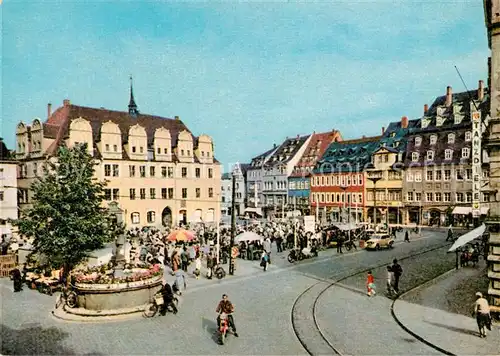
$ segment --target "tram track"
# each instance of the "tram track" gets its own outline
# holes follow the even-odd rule
[[[343,355],[342,351],[340,350],[327,339],[318,322],[317,313],[317,306],[319,301],[326,291],[348,279],[367,273],[369,271],[384,267],[391,263],[393,258],[391,257],[382,263],[374,264],[371,266],[360,269],[346,275],[340,277],[336,274],[329,278],[320,280],[309,287],[300,294],[295,300],[292,307],[290,315],[293,332],[308,355],[317,355],[328,354]],[[426,254],[451,245],[451,242],[444,242],[417,252],[407,254],[402,256],[398,256],[398,260],[402,261]],[[311,315],[305,315],[299,308],[305,305]],[[313,337],[309,337],[303,334],[313,331]],[[391,312],[391,314],[397,323],[398,321]],[[307,323],[298,323],[302,320]],[[312,306],[307,305],[308,301]],[[315,342],[311,342],[313,338]]]

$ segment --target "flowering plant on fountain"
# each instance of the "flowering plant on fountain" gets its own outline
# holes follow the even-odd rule
[[[163,275],[163,268],[158,264],[148,266],[140,265],[127,264],[123,272],[125,275],[120,277],[114,276],[112,269],[104,268],[102,267],[107,267],[106,265],[91,267],[81,271],[79,271],[74,274],[75,282],[83,284],[108,284],[119,283],[136,282]]]

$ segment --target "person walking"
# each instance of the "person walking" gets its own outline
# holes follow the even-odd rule
[[[267,263],[270,264],[271,264],[271,258],[270,260],[271,250],[271,241],[269,237],[265,239],[263,244],[263,248],[266,253],[267,257]]]
[[[267,271],[267,269],[269,261],[269,257],[265,250],[262,254],[261,257],[261,261],[260,266],[264,268],[262,269],[265,271]]]
[[[394,274],[394,282],[393,287],[394,285],[394,289],[399,295],[399,281],[403,271],[402,267],[400,266],[397,259],[393,259],[392,271]]]
[[[343,236],[342,236],[339,234],[337,238],[337,253],[343,254],[341,253],[343,253],[342,248],[343,244],[344,240],[343,242]]]
[[[394,273],[392,267],[393,266],[387,266],[387,292],[389,296],[391,296],[396,294],[396,292],[394,288]]]
[[[213,254],[214,253],[210,252],[207,257],[207,277],[208,279],[212,279],[213,274],[214,262]]]
[[[406,229],[405,234],[404,241],[406,242],[410,242],[409,235],[408,229],[407,231]]]
[[[366,283],[367,290],[367,294],[370,298],[371,297],[376,295],[375,287],[376,288],[374,281],[374,278],[371,271],[368,271]]]
[[[476,301],[474,305],[474,309],[473,314],[475,314],[478,327],[479,331],[479,336],[482,338],[486,337],[486,329],[491,330],[491,321],[490,308],[487,300],[483,296],[481,292],[476,292]]]

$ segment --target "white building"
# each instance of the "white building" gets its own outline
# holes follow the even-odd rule
[[[279,148],[275,144],[273,148],[260,155],[253,158],[247,169],[246,180],[246,198],[248,208],[255,208],[259,209],[263,207],[264,203],[263,186],[263,167],[269,157]]]
[[[300,136],[292,138],[288,138],[272,153],[263,166],[263,177],[262,182],[263,186],[264,206],[264,216],[281,216],[282,211],[287,209],[288,183],[288,178],[292,173],[295,166],[301,158],[311,139],[312,135]]]
[[[10,238],[12,235],[12,227],[8,220],[13,219],[14,220],[18,218],[18,205],[17,182],[17,162],[12,159],[9,151],[1,138],[0,140],[0,234],[2,238]]]
[[[232,175],[235,174],[235,208],[236,216],[243,215],[245,210],[245,200],[246,196],[245,175],[247,165],[236,163],[232,170],[232,173],[226,173],[222,175],[221,180],[221,217],[230,216],[232,207]]]

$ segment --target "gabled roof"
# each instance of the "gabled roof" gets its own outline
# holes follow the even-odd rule
[[[402,121],[391,122],[388,127],[385,131],[380,141],[380,147],[393,148],[394,153],[401,152],[405,152],[408,140],[408,136],[414,132],[418,129],[419,121],[418,119],[408,120],[408,126],[405,128],[402,127]]]
[[[313,133],[310,141],[302,156],[294,168],[291,177],[301,177],[307,174],[313,170],[318,160],[324,153],[332,141],[342,141],[342,137],[339,131],[335,130],[331,130],[333,131],[322,133]]]
[[[223,173],[221,177],[222,180],[231,180],[232,178],[232,177],[231,173]]]
[[[376,137],[371,137],[331,143],[315,167],[313,172],[316,174],[332,173],[351,172],[358,172],[363,170],[367,164],[371,162],[371,156],[380,146],[380,141],[383,136],[374,136]]]
[[[53,154],[62,141],[68,137],[70,123],[77,118],[81,117],[89,121],[92,128],[94,142],[100,142],[101,126],[105,122],[110,121],[118,125],[121,131],[122,137],[122,143],[128,143],[128,135],[130,127],[138,124],[145,128],[149,145],[153,144],[155,130],[162,127],[170,131],[173,148],[177,143],[177,138],[179,133],[184,130],[190,132],[189,130],[181,120],[143,114],[139,114],[132,116],[127,112],[116,111],[100,108],[100,109],[68,104],[57,109],[48,119],[43,125],[44,133],[44,137],[55,139],[54,143],[48,149],[47,154]],[[196,145],[196,139],[193,135],[194,142]]]
[[[291,160],[297,153],[304,144],[310,135],[304,136],[298,136],[294,138],[287,138],[269,158],[263,165],[269,167],[280,164],[284,164]]]

